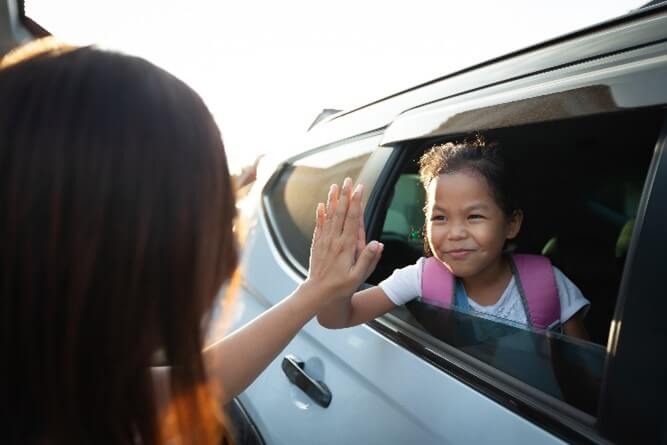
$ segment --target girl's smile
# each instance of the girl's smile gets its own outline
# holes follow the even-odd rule
[[[466,258],[473,252],[474,252],[474,249],[454,249],[444,252],[446,256],[450,257],[454,260],[462,260]]]
[[[502,257],[503,248],[507,239],[515,238],[522,222],[520,212],[508,217],[498,205],[490,188],[483,176],[470,170],[465,170],[450,174],[442,174],[431,182],[428,191],[427,233],[432,253],[456,275],[466,282],[494,280],[505,272],[506,266]]]

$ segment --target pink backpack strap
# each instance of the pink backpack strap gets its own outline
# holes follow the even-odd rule
[[[434,257],[429,257],[424,261],[422,273],[422,281],[421,285],[422,289],[422,301],[435,305],[447,308],[452,306],[455,280],[454,275],[438,260]]]
[[[518,276],[517,284],[529,316],[530,323],[534,326],[545,329],[560,319],[560,302],[554,273],[550,260],[546,257],[538,255],[517,254],[512,256],[514,276]]]
[[[512,263],[513,273],[517,280],[517,285],[527,311],[530,324],[539,328],[545,329],[560,319],[560,302],[555,278],[550,260],[546,257],[538,255],[517,254],[512,256]],[[433,257],[428,257],[424,263],[422,273],[422,301],[431,304],[447,308],[452,306],[454,295],[454,288],[455,280],[454,276],[440,261]]]

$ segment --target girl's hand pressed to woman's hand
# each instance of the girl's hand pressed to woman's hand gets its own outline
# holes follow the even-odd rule
[[[360,185],[352,194],[352,181],[347,178],[340,193],[337,185],[332,186],[329,193],[326,213],[323,204],[318,205],[316,229],[313,240],[308,278],[290,295],[241,328],[206,348],[207,371],[212,380],[224,384],[215,390],[221,403],[226,403],[245,389],[287,345],[301,328],[329,302],[336,298],[343,304],[373,270],[380,256],[382,246],[375,242],[364,246],[365,241],[358,241],[362,235],[361,208],[362,187]],[[228,357],[243,357],[243,362],[229,361]]]
[[[374,269],[380,257],[381,247],[375,240],[361,248],[358,237],[363,227],[361,202],[363,193],[363,186],[359,184],[352,192],[353,185],[350,178],[346,178],[340,191],[337,185],[332,185],[329,191],[326,208],[321,202],[318,206],[316,213],[316,225],[311,248],[310,265],[307,279],[303,286],[313,288],[315,294],[322,299],[321,303],[325,303],[331,299],[351,296]]]

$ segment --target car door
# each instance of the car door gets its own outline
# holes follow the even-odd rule
[[[482,442],[510,443],[520,436],[531,442],[556,443],[560,440],[480,393],[422,358],[369,325],[364,325],[342,330],[326,330],[312,320],[269,367],[239,398],[267,443],[405,443],[466,442],[473,438]],[[376,133],[310,152],[285,163],[264,187],[263,200],[264,211],[258,213],[243,243],[244,251],[241,267],[243,277],[237,300],[233,327],[240,326],[282,299],[304,279],[314,205],[319,200],[324,200],[329,184],[348,176],[361,179],[371,191],[369,200],[386,185],[377,180],[397,161],[400,151],[378,146],[382,133]],[[306,376],[329,390],[331,399],[329,405],[318,404],[318,393],[304,383]],[[471,409],[484,418],[494,419],[492,430],[476,428],[477,417],[468,415]],[[299,372],[289,360],[302,362],[304,376],[290,381],[289,372]]]

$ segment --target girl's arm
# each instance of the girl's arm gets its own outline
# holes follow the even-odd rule
[[[356,259],[355,245],[360,223],[362,187],[358,187],[352,194],[352,182],[348,177],[344,183],[340,198],[338,196],[338,186],[330,188],[326,213],[322,204],[318,205],[316,227],[313,240],[308,278],[291,295],[244,326],[205,349],[204,355],[210,380],[221,402],[226,403],[246,388],[286,346],[301,328],[332,299],[340,299],[350,295],[369,276],[378,260],[380,251],[378,243],[367,244]]]
[[[375,286],[355,293],[351,298],[336,299],[328,303],[317,315],[318,322],[324,327],[333,329],[349,327],[364,323],[393,310],[396,306],[379,286]]]
[[[585,340],[589,340],[589,337],[584,325],[583,320],[585,312],[583,307],[582,308],[563,324],[563,333],[568,336],[575,337]]]

